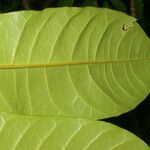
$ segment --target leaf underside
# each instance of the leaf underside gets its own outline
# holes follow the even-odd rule
[[[90,8],[71,8],[65,7],[63,8],[53,8],[42,11],[24,11],[5,14],[0,14],[0,111],[1,116],[0,127],[0,149],[4,150],[21,149],[53,149],[57,150],[64,149],[109,149],[122,150],[129,146],[130,149],[149,149],[146,145],[135,136],[128,132],[107,123],[96,121],[91,121],[87,119],[96,120],[119,115],[134,108],[148,95],[150,87],[150,42],[148,38],[136,22],[135,18],[130,17],[122,13],[106,9]]]
[[[21,116],[13,115],[1,114],[0,123],[1,130],[0,137],[0,148],[6,150],[47,150],[51,149],[58,150],[100,150],[100,149],[107,150],[111,149],[112,150],[125,150],[129,149],[136,150],[147,150],[149,149],[146,144],[135,136],[128,132],[120,128],[105,122],[99,121],[94,121],[82,119],[71,119],[56,117],[50,117],[28,116]]]

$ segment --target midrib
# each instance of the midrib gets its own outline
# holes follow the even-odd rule
[[[104,64],[120,63],[128,63],[135,62],[150,61],[150,58],[140,58],[138,59],[127,59],[110,60],[94,61],[80,61],[64,62],[58,62],[44,63],[38,64],[40,63],[23,64],[0,64],[0,69],[14,69],[29,68],[38,68],[53,67],[61,67],[65,66],[80,65],[89,65]]]

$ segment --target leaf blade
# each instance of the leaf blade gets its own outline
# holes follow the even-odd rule
[[[38,116],[21,116],[5,114],[1,114],[0,125],[0,138],[1,150],[9,149],[7,150],[16,149],[30,149],[34,150],[39,149],[68,149],[94,149],[96,150],[100,148],[106,149],[110,148],[117,149],[125,149],[127,148],[149,150],[148,146],[142,141],[134,135],[116,126],[100,121],[94,121],[82,119],[63,118],[55,117],[46,117],[46,118]],[[5,136],[6,138],[1,138]],[[9,140],[9,144],[7,143]]]

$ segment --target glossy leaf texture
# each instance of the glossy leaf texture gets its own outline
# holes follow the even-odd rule
[[[41,12],[31,11],[6,14],[0,16],[0,67],[0,94],[1,104],[0,111],[18,114],[43,115],[90,118],[97,119],[105,118],[118,115],[132,109],[144,99],[148,95],[150,87],[150,42],[146,35],[135,21],[135,19],[122,13],[106,9],[88,8],[58,8],[45,10]],[[20,69],[15,69],[19,63]],[[41,67],[36,66],[41,65]]]
[[[48,149],[49,146],[52,149],[67,149],[65,146],[72,149],[97,149],[101,146],[105,149],[111,148],[118,149],[125,149],[125,145],[132,145],[134,149],[147,149],[147,146],[136,137],[117,127],[106,123],[96,121],[96,120],[119,115],[134,108],[148,95],[150,87],[150,41],[138,24],[136,23],[136,19],[121,13],[107,9],[91,8],[71,8],[65,7],[63,8],[57,8],[47,9],[43,11],[23,11],[4,14],[0,14],[0,110],[1,114],[0,131],[0,141],[1,149],[23,149],[30,147],[30,149]],[[102,132],[106,133],[104,140],[100,141]],[[113,127],[116,130],[114,135],[110,133],[114,131]],[[5,144],[8,140],[10,144]],[[90,122],[88,119],[95,120]],[[113,131],[106,132],[108,129]],[[79,129],[79,136],[77,133]]]
[[[99,121],[94,121],[82,119],[78,119],[55,117],[23,116],[1,114],[0,123],[0,140],[1,150],[47,150],[51,149],[58,150],[97,150],[101,149],[106,150],[125,150],[129,149],[136,150],[149,150],[149,148],[144,142],[140,140],[134,135],[120,128],[105,122]]]

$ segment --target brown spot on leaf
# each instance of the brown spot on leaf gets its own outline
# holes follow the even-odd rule
[[[123,32],[124,31],[127,31],[133,28],[133,24],[136,22],[127,22],[129,23],[124,23],[122,27]]]

